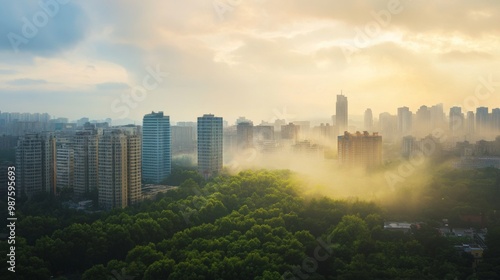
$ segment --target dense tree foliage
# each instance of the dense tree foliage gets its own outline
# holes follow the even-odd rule
[[[479,267],[479,274],[473,276],[471,259],[456,252],[450,242],[431,226],[423,224],[406,233],[383,230],[383,223],[388,213],[375,203],[359,201],[341,201],[328,198],[304,198],[299,191],[299,184],[290,171],[244,171],[235,176],[221,176],[206,182],[187,176],[178,189],[162,195],[154,201],[147,201],[136,206],[93,215],[78,213],[43,204],[51,198],[37,202],[47,209],[36,215],[32,212],[36,204],[24,207],[16,242],[18,256],[17,279],[47,279],[51,276],[62,279],[152,279],[337,279],[466,279],[471,276],[479,279],[493,279],[498,270],[500,230],[492,230],[488,242],[493,249],[487,252],[487,261]],[[1,242],[2,252],[7,251],[8,244]],[[5,253],[1,259],[5,264]]]

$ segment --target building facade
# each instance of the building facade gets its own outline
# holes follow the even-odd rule
[[[50,133],[36,133],[34,134],[27,134],[19,138],[16,149],[16,160],[17,188],[20,193],[29,197],[37,193],[44,192],[55,193],[56,179],[56,172],[55,137]]]
[[[171,150],[171,133],[170,120],[169,116],[164,116],[163,112],[147,114],[143,118],[142,152],[142,176],[145,182],[158,184],[171,174],[171,161],[172,157]]]
[[[344,166],[351,167],[373,168],[382,164],[382,137],[376,133],[370,134],[366,131],[362,133],[358,132],[353,134],[345,132],[343,136],[338,136],[338,153],[339,163]]]
[[[198,117],[197,129],[198,143],[198,171],[206,178],[216,175],[222,171],[223,163],[223,119],[220,117],[216,117],[211,114],[206,114],[202,117]]]
[[[128,127],[107,129],[99,139],[98,158],[99,163],[98,174],[99,178],[98,187],[98,201],[100,207],[107,210],[115,208],[122,208],[140,201],[141,183],[141,137],[139,132],[135,126],[126,126]]]
[[[81,198],[90,192],[97,190],[98,186],[98,151],[99,139],[102,135],[102,131],[90,128],[86,130],[77,132],[72,139],[72,143],[74,154],[74,175],[73,182],[74,194],[76,198]]]

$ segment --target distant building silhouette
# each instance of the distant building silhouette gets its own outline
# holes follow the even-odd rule
[[[481,137],[488,133],[489,131],[489,111],[488,107],[478,107],[480,108],[476,108],[476,135],[480,137]]]
[[[179,154],[194,154],[196,149],[196,122],[195,125],[183,126],[178,125],[176,126],[171,126],[172,142],[172,155]]]
[[[453,136],[455,136],[463,134],[465,130],[465,121],[464,116],[461,110],[461,107],[456,107],[456,106],[450,108],[449,119],[449,128]]]
[[[250,121],[247,121],[243,122],[239,122],[237,125],[237,137],[238,147],[239,149],[243,149],[252,148],[253,146],[253,138],[254,140],[253,131],[253,125]]]
[[[496,135],[500,135],[500,108],[496,108],[492,110],[491,116],[491,120],[492,132]]]
[[[282,125],[281,128],[281,139],[284,140],[293,140],[294,142],[298,141],[299,137],[300,130],[300,126],[293,123],[289,123],[288,125]]]
[[[466,135],[469,140],[473,140],[475,135],[475,115],[473,111],[468,111],[467,114],[465,129],[466,129]]]
[[[398,131],[399,135],[404,136],[408,135],[411,131],[412,127],[412,113],[409,109],[408,107],[401,107],[399,108],[398,109],[398,125],[397,123]]]
[[[340,135],[344,134],[344,132],[348,130],[348,102],[347,97],[342,94],[341,95],[337,95],[336,108],[336,116],[335,120],[336,122],[335,124],[338,130],[338,135]]]
[[[372,131],[373,129],[373,117],[372,110],[369,108],[365,110],[364,117],[364,129],[367,131]]]

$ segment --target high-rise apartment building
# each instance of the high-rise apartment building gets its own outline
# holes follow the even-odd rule
[[[245,149],[252,148],[253,146],[253,124],[250,122],[246,121],[244,122],[239,122],[237,125],[237,134],[238,148],[241,149]]]
[[[348,102],[347,97],[341,94],[342,95],[337,95],[336,108],[336,122],[335,124],[338,131],[338,135],[343,135],[345,131],[348,131]]]
[[[408,107],[402,107],[398,108],[398,131],[401,136],[405,136],[411,132],[412,126],[412,113],[409,109]]]
[[[462,134],[465,130],[465,123],[464,116],[462,112],[460,107],[455,106],[455,107],[450,108],[449,119],[449,128],[451,132],[454,136]]]
[[[281,139],[284,140],[289,140],[298,141],[299,139],[299,135],[301,131],[300,126],[293,123],[289,123],[288,125],[282,125],[281,128]]]
[[[492,110],[491,117],[491,121],[492,131],[497,137],[500,133],[500,108],[496,108]]]
[[[98,186],[98,149],[99,139],[102,134],[102,130],[98,130],[89,126],[86,130],[76,132],[72,139],[72,146],[74,153],[74,177],[73,182],[74,194],[77,198],[81,198],[90,192],[97,190]]]
[[[473,111],[468,111],[467,113],[467,117],[465,123],[466,136],[467,136],[469,140],[473,140],[474,139],[475,129],[475,115]]]
[[[40,192],[44,192],[55,193],[56,180],[55,151],[55,137],[50,133],[37,133],[33,134],[26,134],[19,138],[16,149],[16,170],[17,188],[21,195],[26,195],[29,197]]]
[[[480,108],[476,108],[476,135],[480,137],[484,135],[489,132],[489,111],[488,107],[478,107]]]
[[[57,188],[74,188],[74,151],[70,140],[66,138],[58,138],[56,141],[56,184]]]
[[[100,207],[108,210],[114,208],[123,208],[127,206],[128,195],[127,186],[127,140],[125,135],[119,130],[106,130],[100,138],[98,148],[98,157],[99,165],[98,172],[99,176],[98,187],[98,202]]]
[[[379,129],[382,135],[384,135],[384,141],[394,142],[397,138],[397,129],[398,117],[394,115],[392,115],[387,112],[384,112],[379,114]]]
[[[159,183],[171,174],[171,133],[170,120],[169,116],[164,116],[163,112],[147,114],[143,118],[142,154],[142,176],[145,182],[152,183]]]
[[[259,125],[253,127],[253,131],[254,139],[258,140],[256,141],[267,140],[275,140],[275,133],[274,126],[268,125]]]
[[[179,125],[175,126],[171,126],[172,140],[172,155],[179,154],[194,154],[196,149],[196,123],[194,126],[188,125],[190,126],[181,126]]]
[[[425,105],[422,105],[417,111],[415,115],[415,121],[413,125],[414,130],[417,132],[416,134],[421,136],[430,134],[432,130],[431,111],[431,109]]]
[[[99,138],[98,155],[99,166],[98,171],[99,180],[98,193],[99,206],[107,210],[115,208],[122,208],[140,201],[141,181],[141,138],[140,133],[136,127],[128,126],[127,127],[108,129],[104,131],[102,136]]]
[[[340,164],[350,167],[355,167],[370,168],[378,166],[382,164],[382,136],[379,136],[377,132],[370,135],[366,130],[364,133],[357,132],[353,134],[345,132],[343,136],[338,136],[338,156]]]
[[[132,205],[137,203],[141,201],[142,161],[142,141],[141,132],[139,128],[133,125],[129,125],[127,126],[121,127],[121,129],[127,137],[127,197],[128,199],[127,204]]]
[[[446,124],[445,119],[445,115],[442,103],[434,105],[430,108],[431,128],[432,130],[445,127]]]
[[[211,114],[206,114],[202,117],[198,117],[197,127],[198,145],[198,171],[206,178],[216,175],[222,171],[223,163],[223,119],[220,117],[216,117]]]

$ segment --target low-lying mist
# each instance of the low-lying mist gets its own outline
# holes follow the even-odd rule
[[[337,159],[325,159],[323,151],[313,152],[302,152],[290,150],[284,150],[265,153],[261,153],[253,149],[248,149],[233,154],[229,170],[235,173],[247,169],[288,169],[295,172],[303,193],[306,198],[312,198],[325,196],[337,200],[360,200],[369,201],[386,206],[389,211],[397,211],[401,209],[412,212],[422,206],[423,197],[422,190],[430,184],[434,171],[450,163],[444,163],[437,165],[428,158],[423,158],[417,162],[401,159],[388,163],[374,170],[367,170],[363,168],[349,168],[340,165]]]

